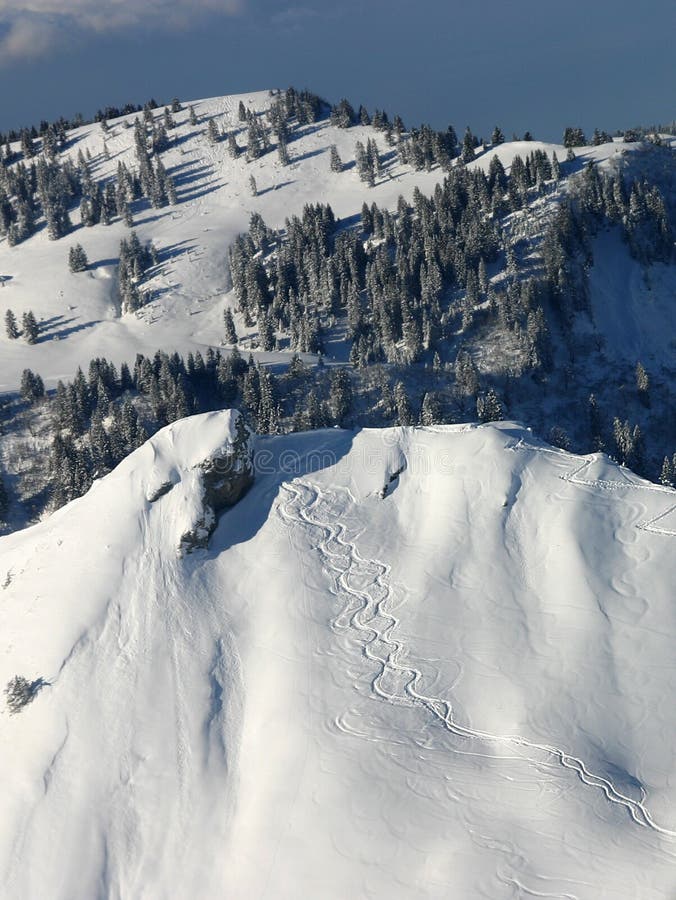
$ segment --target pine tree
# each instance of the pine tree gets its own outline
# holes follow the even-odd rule
[[[338,368],[333,370],[331,374],[330,385],[329,398],[328,402],[330,413],[335,424],[342,426],[352,407],[352,386],[349,375],[346,369],[342,368]]]
[[[238,157],[240,153],[240,149],[237,143],[235,134],[231,132],[228,136],[227,143],[228,152],[230,157],[234,159]]]
[[[280,139],[278,143],[278,160],[281,166],[288,166],[290,161],[289,158],[287,144],[286,140]]]
[[[423,426],[429,426],[440,423],[441,419],[441,407],[438,399],[435,393],[431,392],[426,392],[423,398],[420,416],[420,421]]]
[[[23,334],[28,344],[34,344],[37,342],[39,334],[39,327],[32,311],[28,311],[23,314],[22,320]]]
[[[198,119],[193,106],[191,104],[189,107],[189,124],[193,127],[198,124]]]
[[[479,390],[479,374],[475,364],[470,355],[465,350],[459,350],[456,359],[454,367],[456,383],[456,388],[462,396],[476,396]]]
[[[259,341],[261,349],[267,352],[272,351],[275,346],[275,333],[272,319],[269,313],[266,313],[259,318]]]
[[[475,140],[468,125],[464,134],[461,158],[463,163],[469,163],[475,159]]]
[[[659,479],[660,484],[667,487],[674,487],[674,475],[676,474],[673,469],[671,461],[668,456],[665,456],[663,462]]]
[[[505,140],[505,136],[500,127],[496,125],[493,131],[491,139],[491,145],[496,146],[502,144]]]
[[[249,186],[250,192],[252,197],[258,197],[258,191],[255,177],[252,175],[250,175],[249,180]]]
[[[306,398],[302,415],[302,424],[304,429],[308,430],[312,430],[323,427],[325,423],[322,407],[313,388],[309,390]]]
[[[21,147],[24,158],[26,160],[33,158],[35,154],[35,146],[31,135],[29,131],[24,129],[21,133]]]
[[[557,183],[560,179],[560,164],[556,152],[553,152],[552,157],[552,164],[551,162],[552,170],[552,177]]]
[[[650,387],[649,377],[642,363],[639,361],[636,366],[635,375],[637,391],[641,400],[644,405],[649,405],[649,385]]]
[[[343,170],[343,163],[337,150],[336,145],[331,145],[330,154],[330,168],[332,172],[337,173],[341,173]]]
[[[122,216],[125,226],[132,229],[134,225],[133,216],[130,205],[131,204],[124,202]]]
[[[210,143],[215,144],[219,142],[221,137],[217,124],[214,118],[210,118],[207,128],[207,136]]]
[[[342,99],[336,106],[332,107],[331,114],[331,124],[341,128],[349,128],[354,124],[355,118],[354,110],[350,103],[346,99]]]
[[[68,260],[69,260],[69,268],[72,273],[79,273],[87,270],[89,264],[86,253],[81,245],[78,244],[70,248]]]
[[[2,473],[0,473],[0,524],[7,523],[7,515],[9,508],[9,497]]]
[[[6,524],[7,520],[7,514],[9,511],[9,496],[2,473],[0,471],[0,524]]]
[[[16,317],[11,309],[7,309],[5,316],[5,320],[6,332],[9,339],[13,340],[18,338],[20,333],[18,327]]]
[[[405,386],[402,381],[397,381],[394,390],[394,401],[396,409],[397,419],[398,424],[404,426],[409,426],[414,424],[415,420],[408,395]]]
[[[22,374],[20,390],[21,399],[25,402],[33,404],[44,396],[44,385],[40,376],[29,369],[24,369]]]
[[[566,148],[569,148],[586,145],[586,138],[582,129],[573,127],[566,127],[564,131],[563,143]]]
[[[234,345],[238,343],[238,339],[235,326],[234,320],[231,309],[229,307],[224,310],[225,343],[229,345]]]
[[[491,388],[486,394],[477,398],[477,416],[481,422],[486,422],[501,421],[504,417],[503,407],[495,391]]]
[[[165,106],[163,116],[163,120],[164,128],[169,131],[175,128],[175,122],[169,108]]]

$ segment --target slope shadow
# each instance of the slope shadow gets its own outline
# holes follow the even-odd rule
[[[361,225],[361,213],[356,213],[342,218],[336,219],[336,226],[334,234],[337,234],[341,232],[346,231]]]
[[[288,435],[282,440],[278,438],[261,438],[258,443],[255,456],[255,482],[246,495],[232,508],[223,513],[209,543],[209,548],[206,552],[207,558],[214,558],[227,549],[251,540],[266,522],[282,485],[298,477],[325,470],[340,463],[349,453],[358,432],[337,429],[324,430]]]

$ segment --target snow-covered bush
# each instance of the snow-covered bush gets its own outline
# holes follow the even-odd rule
[[[11,714],[15,714],[19,712],[28,704],[33,700],[44,683],[42,679],[40,678],[32,682],[22,676],[17,675],[10,679],[4,692],[7,697],[7,705]]]

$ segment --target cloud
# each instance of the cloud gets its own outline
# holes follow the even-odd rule
[[[290,7],[272,15],[270,20],[272,24],[283,28],[296,29],[303,27],[307,23],[322,17],[318,10],[306,7]]]
[[[325,22],[339,18],[344,11],[344,4],[340,6],[313,8],[306,6],[291,6],[273,14],[270,18],[270,24],[284,31],[295,32],[300,31],[318,22]]]
[[[56,45],[73,40],[88,33],[105,34],[126,29],[147,27],[180,30],[193,26],[199,19],[210,15],[234,16],[243,12],[245,0],[21,0],[0,0],[0,65],[40,56]]]

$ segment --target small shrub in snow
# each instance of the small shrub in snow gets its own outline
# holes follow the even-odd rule
[[[28,704],[33,700],[44,683],[41,678],[31,682],[23,676],[16,676],[9,681],[4,693],[7,698],[7,705],[11,714],[15,714],[19,712]]]

